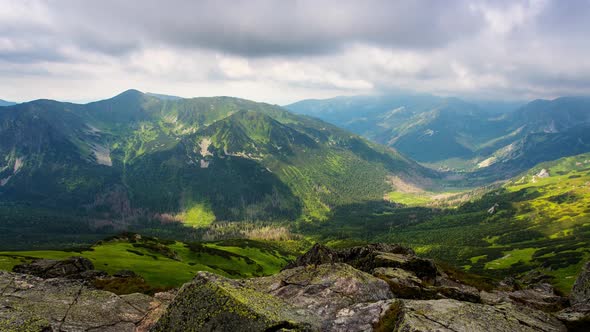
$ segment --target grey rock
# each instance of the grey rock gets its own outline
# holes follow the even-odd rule
[[[563,309],[568,306],[569,302],[567,298],[561,296],[555,293],[553,287],[547,284],[540,284],[530,288],[513,291],[504,291],[498,290],[490,292],[482,292],[480,293],[483,303],[489,304],[510,303],[529,307],[547,312],[555,312]]]
[[[13,269],[14,272],[32,275],[43,278],[55,278],[59,277],[78,278],[82,278],[81,273],[95,269],[91,261],[82,257],[71,257],[64,260],[38,259],[33,261],[32,263],[16,265]]]
[[[164,308],[167,303],[143,294],[135,294],[123,296],[118,296],[109,292],[89,288],[83,281],[60,278],[45,279],[29,275],[9,272],[0,272],[0,331],[83,331],[146,331],[150,327],[145,324],[146,317],[150,317],[153,322],[153,311],[157,308]],[[138,328],[144,326],[143,330]]]
[[[313,313],[305,311],[299,311],[290,305],[268,294],[263,293],[245,285],[244,282],[229,279],[207,272],[200,272],[191,282],[184,284],[162,318],[158,321],[151,331],[277,331],[281,329],[304,331],[318,331],[318,326],[312,323],[317,320]]]
[[[321,244],[315,243],[313,247],[304,254],[298,257],[296,261],[292,262],[286,266],[283,270],[290,269],[295,267],[311,265],[316,265],[334,263],[339,262],[340,260],[336,252],[329,248]]]
[[[382,308],[382,304],[376,307],[372,306],[377,302],[391,299],[393,296],[386,282],[362,271],[356,269],[346,264],[337,263],[314,266],[300,267],[284,271],[274,276],[250,279],[245,282],[250,286],[287,302],[298,309],[312,312],[318,315],[321,322],[322,330],[329,331],[339,331],[343,329],[354,330],[340,321],[336,323],[339,314],[344,309],[347,313],[347,321],[352,323],[356,320],[377,321],[383,311],[375,312],[369,308]]]
[[[578,276],[575,282],[570,295],[571,304],[590,303],[590,262],[587,262]]]
[[[387,310],[392,301],[392,294],[386,282],[345,264],[334,264],[312,265],[290,269],[273,276],[249,279],[240,281],[232,280],[209,273],[202,272],[192,281],[184,285],[164,316],[154,327],[153,331],[275,331],[280,329],[306,331],[371,331]]]
[[[567,331],[566,327],[558,320],[550,315],[542,312],[524,307],[520,307],[507,303],[495,306],[465,302],[449,299],[440,300],[399,300],[392,305],[398,306],[396,316],[396,327],[394,331],[405,332],[431,331],[452,332],[469,332],[476,331],[499,332],[531,331]]]
[[[576,304],[557,313],[556,317],[565,323],[569,331],[590,331],[590,304],[580,303],[581,304]]]

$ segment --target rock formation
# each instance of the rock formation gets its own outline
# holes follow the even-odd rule
[[[407,332],[430,331],[490,331],[507,332],[530,331],[588,331],[590,314],[590,263],[580,275],[569,299],[556,294],[544,275],[532,272],[520,281],[508,279],[485,291],[456,279],[452,273],[437,266],[433,261],[419,257],[410,249],[394,245],[374,244],[335,251],[318,244],[278,274],[272,276],[238,280],[230,279],[207,272],[200,272],[177,292],[158,293],[154,296],[139,294],[118,295],[94,288],[87,279],[71,277],[93,271],[91,265],[82,263],[76,258],[60,262],[38,262],[14,269],[50,278],[45,279],[26,274],[0,272],[0,331],[252,331],[392,331]],[[119,277],[136,278],[130,271],[121,271]],[[70,268],[83,265],[85,270]]]
[[[151,326],[163,313],[171,297],[164,293],[153,297],[142,294],[116,295],[110,292],[94,289],[88,286],[84,281],[60,278],[43,279],[38,277],[24,274],[0,271],[0,331],[29,331],[33,332],[82,331],[111,331],[115,332],[136,331],[148,331]]]

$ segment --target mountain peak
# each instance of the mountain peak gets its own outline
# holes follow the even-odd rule
[[[138,90],[134,89],[129,89],[119,94],[112,98],[124,97],[139,96],[145,95],[144,94],[144,93]]]

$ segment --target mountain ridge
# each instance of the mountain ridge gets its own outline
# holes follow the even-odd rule
[[[474,178],[485,174],[489,181],[505,179],[541,161],[535,155],[546,154],[556,158],[589,151],[587,146],[581,149],[566,144],[559,149],[549,145],[546,151],[538,148],[535,152],[527,150],[532,136],[537,140],[551,140],[571,141],[578,128],[590,126],[590,98],[584,96],[562,97],[551,100],[535,100],[511,111],[493,112],[487,104],[481,107],[474,103],[455,98],[446,98],[427,95],[387,96],[369,96],[343,97],[321,100],[306,100],[285,106],[295,112],[318,117],[341,126],[376,142],[390,146],[427,166],[444,170],[456,170],[462,172],[474,172]],[[509,168],[506,163],[510,164],[511,172],[498,172]],[[534,158],[530,163],[520,161],[528,158]],[[523,148],[515,154],[514,148]]]
[[[170,100],[162,100],[135,90],[128,90],[112,98],[86,104],[62,103],[57,101],[39,100],[7,107],[0,114],[0,209],[12,209],[10,214],[17,219],[24,218],[23,227],[33,222],[33,214],[25,214],[25,206],[32,205],[40,209],[48,209],[57,218],[75,216],[89,225],[103,229],[124,229],[130,224],[146,219],[158,222],[172,222],[197,228],[207,226],[215,220],[324,220],[336,206],[357,201],[380,199],[393,189],[387,177],[394,176],[426,185],[439,177],[437,173],[421,166],[389,148],[382,147],[320,120],[293,114],[277,106],[228,97],[212,97]],[[65,227],[78,227],[73,220],[64,223]]]

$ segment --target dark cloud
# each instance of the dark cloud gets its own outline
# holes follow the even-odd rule
[[[0,0],[0,73],[9,78],[21,76],[22,88],[6,79],[0,89],[12,90],[17,99],[33,80],[25,81],[28,74],[40,88],[58,77],[63,80],[47,89],[75,92],[79,85],[65,80],[73,76],[106,92],[114,83],[121,85],[163,81],[173,94],[180,88],[196,96],[208,89],[214,93],[244,92],[244,97],[286,92],[301,98],[322,96],[321,91],[332,94],[390,90],[395,88],[457,95],[511,97],[527,96],[549,97],[558,94],[590,94],[590,44],[586,41],[590,27],[590,0],[322,0],[168,0],[112,0],[90,1],[69,0],[21,1]],[[154,84],[144,88],[155,92],[161,86]],[[192,92],[195,85],[201,89]]]
[[[306,1],[165,1],[148,0],[138,1],[121,1],[107,0],[94,2],[78,1],[52,1],[48,9],[54,20],[64,27],[64,32],[76,40],[78,44],[104,52],[119,51],[121,43],[136,47],[144,43],[156,43],[182,48],[209,48],[240,55],[251,56],[330,53],[336,52],[343,46],[353,43],[370,43],[397,48],[434,48],[443,46],[452,41],[477,32],[482,26],[481,17],[462,1],[396,1],[380,0],[354,1],[348,0]],[[127,51],[133,47],[123,47]]]

